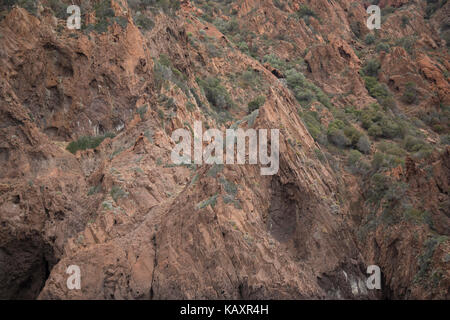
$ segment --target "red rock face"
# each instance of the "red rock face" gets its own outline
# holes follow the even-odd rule
[[[241,299],[449,299],[449,196],[450,156],[448,147],[449,59],[444,35],[446,3],[425,21],[425,7],[408,1],[380,1],[380,7],[403,8],[386,16],[373,44],[367,37],[365,6],[351,1],[280,2],[243,0],[208,7],[192,1],[182,1],[181,6],[156,12],[129,1],[111,1],[105,14],[88,1],[78,2],[85,11],[82,30],[70,31],[44,0],[33,15],[23,8],[0,7],[0,163],[0,299]],[[280,169],[274,176],[260,176],[260,165],[202,165],[176,166],[171,162],[172,132],[180,127],[191,131],[196,120],[206,128],[280,129]],[[379,265],[384,275],[383,290],[370,290],[365,286],[367,265]],[[72,264],[81,267],[81,290],[68,289],[66,269]],[[368,86],[368,61],[379,62],[373,76],[379,87]],[[266,99],[253,114],[248,106],[261,95]],[[396,103],[387,106],[380,95],[387,95]],[[367,147],[359,136],[367,137]]]

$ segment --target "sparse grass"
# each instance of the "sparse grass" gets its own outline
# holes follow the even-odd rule
[[[99,185],[93,186],[90,188],[87,195],[90,196],[92,195],[100,192],[102,187],[100,183]]]
[[[117,203],[118,200],[122,198],[124,198],[128,196],[128,192],[123,191],[119,186],[115,186],[115,184],[111,189],[110,194],[114,201]]]
[[[146,104],[142,106],[137,109],[137,113],[138,113],[142,121],[146,120],[145,119],[145,115],[147,111],[148,107],[148,105]]]
[[[196,208],[198,209],[202,209],[210,205],[213,209],[214,208],[217,202],[218,194],[215,195],[197,204]]]
[[[405,37],[398,39],[395,43],[396,46],[400,46],[404,48],[409,54],[412,54],[414,49],[414,45],[416,42],[416,37],[414,36],[409,36]]]

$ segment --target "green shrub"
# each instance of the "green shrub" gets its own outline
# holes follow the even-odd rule
[[[371,145],[370,141],[368,137],[364,135],[361,135],[356,145],[356,148],[361,152],[365,154],[369,154],[371,149]]]
[[[447,49],[448,48],[450,48],[450,30],[446,30],[441,33],[442,40],[443,38],[446,42]]]
[[[275,8],[276,6],[279,10],[284,11],[286,8],[286,4],[282,2],[280,1],[282,0],[274,0],[274,1]]]
[[[388,205],[392,208],[397,205],[400,200],[404,199],[405,195],[406,197],[406,192],[408,188],[408,186],[405,182],[401,181],[393,181],[391,180],[389,187],[384,196],[384,198],[387,202]]]
[[[238,21],[234,16],[233,18],[227,21],[220,18],[216,19],[213,23],[223,34],[232,35],[239,33],[240,29]]]
[[[266,63],[268,63],[273,67],[280,70],[284,70],[283,71],[287,69],[287,63],[274,54],[268,54],[270,55],[265,55],[263,58],[263,62]]]
[[[108,18],[114,17],[115,13],[111,6],[111,1],[109,0],[100,0],[94,7],[95,12],[96,14],[96,18],[102,20]]]
[[[286,80],[289,87],[292,88],[300,87],[301,88],[306,86],[306,81],[307,81],[304,75],[293,68],[286,71]]]
[[[154,26],[156,24],[149,18],[141,14],[134,16],[134,21],[137,26],[141,29],[147,30],[151,30]]]
[[[375,77],[369,76],[367,76],[363,78],[365,82],[366,87],[370,95],[376,98],[379,97],[386,97],[387,95],[387,91],[378,81]]]
[[[378,73],[379,70],[381,66],[379,61],[375,59],[367,60],[363,67],[362,71],[363,75],[373,77],[377,77]]]
[[[145,115],[147,111],[148,107],[148,105],[146,104],[142,106],[137,109],[137,113],[138,113],[142,121],[146,120],[145,119]]]
[[[320,149],[316,148],[314,150],[317,158],[323,163],[327,162],[326,161],[326,158],[322,151]]]
[[[352,21],[350,24],[350,28],[353,33],[354,33],[357,38],[360,38],[362,33],[361,29],[362,29],[361,23],[358,21]]]
[[[370,45],[374,43],[376,39],[375,35],[370,33],[371,34],[367,34],[364,40],[364,42],[368,45]]]
[[[387,43],[385,42],[381,42],[376,45],[376,51],[378,52],[383,51],[387,53],[389,53],[390,49],[390,45]]]
[[[90,188],[87,195],[90,196],[101,192],[102,186],[100,183],[99,185],[93,186]]]
[[[345,134],[348,139],[349,137],[350,142],[353,147],[357,147],[356,146],[359,140],[362,135],[362,133],[352,126],[350,125],[344,128],[344,134]]]
[[[222,51],[217,47],[215,43],[211,42],[207,42],[205,45],[207,51],[209,56],[212,57],[221,57],[222,55]]]
[[[418,99],[418,92],[416,88],[416,84],[412,82],[408,82],[405,87],[405,89],[402,98],[403,101],[408,104],[412,104],[416,102]]]
[[[93,149],[100,145],[103,140],[107,138],[114,138],[116,134],[110,133],[106,133],[106,134],[99,136],[83,136],[78,139],[78,140],[70,142],[66,149],[70,152],[74,154],[79,150]]]
[[[406,151],[401,148],[398,144],[390,142],[385,141],[378,143],[378,150],[390,155],[401,157],[405,156],[406,152]]]
[[[427,144],[424,144],[421,149],[420,148],[417,152],[413,153],[412,157],[417,160],[428,158],[433,152],[433,147]]]
[[[300,7],[299,11],[297,13],[298,17],[302,18],[309,17],[313,17],[317,19],[318,19],[318,17],[316,13],[310,8],[306,5],[302,4]]]
[[[422,211],[412,207],[407,207],[404,211],[403,217],[404,217],[406,221],[411,221],[409,222],[417,223],[426,222],[427,216],[426,212]]]
[[[328,97],[322,90],[305,78],[303,74],[292,68],[286,71],[286,78],[287,84],[294,94],[297,100],[304,106],[308,106],[312,101],[316,100],[326,107],[331,109],[331,103]]]
[[[62,19],[68,18],[67,17],[67,9],[68,5],[64,3],[60,0],[48,0],[47,2],[51,9],[54,13],[57,18]]]
[[[376,104],[372,104],[372,105],[364,109],[360,119],[362,123],[363,128],[368,129],[368,135],[375,137],[394,138],[399,137],[403,137],[408,130],[410,130],[406,122],[392,115],[392,113],[384,113],[380,112],[380,107]]]
[[[160,9],[164,12],[167,13],[173,13],[179,9],[180,7],[180,1],[178,0],[140,0],[139,3],[132,5],[135,7],[140,7],[146,9],[150,9],[155,12]],[[130,0],[127,1],[130,2]]]
[[[10,9],[15,5],[16,5],[23,8],[29,12],[31,14],[36,15],[37,10],[36,1],[34,0],[3,0],[0,4],[0,9],[4,8],[5,9],[9,10]]]
[[[373,170],[376,171],[377,171],[384,166],[384,157],[383,153],[379,152],[376,152],[373,157],[371,164]]]
[[[377,171],[382,168],[391,168],[396,167],[400,165],[404,166],[404,158],[393,155],[389,155],[381,152],[376,152],[373,157],[371,164],[373,171]]]
[[[420,150],[423,146],[425,144],[422,140],[412,136],[406,136],[404,140],[404,143],[405,149],[409,151],[410,152],[416,152]]]
[[[317,112],[309,111],[303,112],[299,111],[299,114],[302,119],[308,130],[308,131],[314,139],[316,141],[322,144],[326,144],[326,136],[324,133],[324,129],[320,121],[320,120],[319,116]]]
[[[382,98],[378,98],[379,103],[386,109],[390,110],[394,110],[397,108],[397,104],[395,99],[393,95],[388,91],[387,86],[383,86],[386,90],[388,92],[386,97]]]
[[[341,120],[333,120],[329,125],[327,132],[327,136],[329,141],[333,144],[341,148],[351,145],[351,140],[347,138],[347,137],[342,129],[343,129],[345,125],[344,124]]]
[[[368,198],[373,202],[377,202],[379,203],[381,199],[385,196],[385,194],[388,190],[389,189],[390,181],[389,177],[388,177],[383,174],[379,173],[375,173],[371,178],[370,180],[370,184],[368,192]]]
[[[383,137],[393,139],[393,138],[401,136],[402,132],[401,128],[398,123],[397,123],[391,119],[385,118],[383,118],[380,122],[380,126],[382,130],[382,133]]]
[[[427,5],[425,11],[425,19],[430,19],[433,14],[440,8],[445,4],[446,4],[447,0],[427,0]]]
[[[314,93],[311,90],[303,88],[297,87],[292,88],[294,95],[299,103],[304,106],[308,106],[314,101],[315,97]]]
[[[368,130],[368,134],[373,137],[378,137],[382,136],[382,131],[381,127],[377,124],[372,124]]]
[[[392,109],[396,107],[395,101],[392,96],[389,92],[387,86],[384,84],[379,83],[375,77],[367,76],[364,79],[366,87],[369,93],[372,97],[376,98],[379,103],[387,108]]]
[[[362,127],[367,130],[368,129],[376,122],[380,121],[383,116],[381,112],[380,111],[381,107],[378,104],[374,103],[364,109],[360,114],[360,119],[362,123]]]
[[[385,7],[381,9],[381,14],[382,20],[383,22],[385,18],[391,14],[395,12],[395,8],[391,7],[392,6],[389,6]]]
[[[440,138],[441,143],[445,145],[450,145],[450,134],[445,134],[447,135],[441,135]]]
[[[85,26],[84,31],[86,34],[92,31],[99,33],[104,33],[108,31],[108,27],[113,21],[117,21],[120,25],[120,20],[115,19],[115,13],[111,6],[111,0],[102,0],[97,2],[94,7],[96,19],[96,25],[90,24]]]
[[[217,200],[218,194],[215,195],[197,204],[196,207],[198,209],[202,209],[210,205],[213,209],[214,208],[217,202]]]
[[[239,50],[243,52],[248,54],[249,52],[249,48],[246,42],[244,41],[240,41],[242,42],[239,42],[237,46],[238,46]]]
[[[405,28],[409,23],[409,17],[408,17],[404,15],[401,17],[402,27]]]
[[[329,129],[334,128],[339,129],[343,129],[345,128],[345,124],[342,120],[338,119],[334,120],[329,123]]]
[[[165,54],[161,54],[158,60],[155,61],[154,68],[154,76],[156,85],[159,91],[165,82],[165,81],[169,81],[173,83],[179,87],[187,96],[190,91],[186,84],[186,76],[174,67],[169,57]]]
[[[355,150],[351,150],[347,159],[347,164],[350,171],[355,174],[367,174],[370,170],[370,164],[366,161],[362,159],[361,154],[359,151]]]
[[[347,160],[348,165],[350,166],[354,166],[360,161],[361,157],[362,156],[360,152],[356,150],[351,150],[349,153]]]
[[[260,74],[254,70],[250,69],[245,71],[241,74],[239,79],[240,81],[239,86],[240,86],[245,89],[250,88],[257,88],[261,83]]]
[[[221,111],[230,109],[234,104],[228,92],[224,86],[222,86],[220,80],[217,78],[207,78],[205,79],[197,79],[198,83],[203,90],[207,99],[213,108],[217,111]]]
[[[259,96],[253,100],[252,101],[248,103],[248,112],[251,113],[255,110],[260,108],[265,102],[265,100],[266,100],[264,96]]]
[[[116,16],[118,17],[114,17],[110,20],[116,23],[124,29],[127,27],[128,23],[128,19],[126,17],[120,16]]]
[[[446,236],[435,235],[424,242],[424,247],[423,254],[419,256],[418,261],[419,270],[414,279],[415,282],[421,281],[429,274],[432,261],[435,251],[441,243],[445,242],[449,238]]]

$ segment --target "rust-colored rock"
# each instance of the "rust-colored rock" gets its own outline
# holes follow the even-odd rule
[[[449,130],[444,118],[449,104],[448,51],[444,52],[437,27],[447,7],[439,8],[429,26],[415,3],[408,1],[381,1],[381,6],[403,7],[388,17],[378,36],[402,39],[414,33],[418,40],[409,48],[403,44],[391,45],[389,52],[380,52],[362,40],[370,31],[365,29],[365,3],[320,0],[309,3],[306,11],[304,1],[292,1],[281,7],[273,1],[240,0],[228,5],[228,10],[214,10],[211,24],[200,18],[207,8],[186,0],[177,8],[156,11],[139,7],[140,14],[150,20],[140,20],[124,0],[112,1],[105,18],[91,10],[84,15],[84,29],[72,31],[45,6],[35,17],[22,8],[7,8],[0,29],[0,299],[438,299],[449,298],[449,211],[450,151],[444,142]],[[260,176],[260,165],[173,165],[170,156],[175,143],[170,134],[179,127],[191,130],[196,120],[205,127],[223,130],[230,127],[280,130],[280,169],[274,176]],[[382,115],[398,121],[398,136],[391,138],[385,132],[372,138],[367,147],[362,139],[339,147],[331,143],[332,125],[342,124],[365,136],[369,135],[361,120],[376,97],[370,95],[360,71],[369,58],[381,61],[376,81],[386,85],[398,107],[377,109]],[[370,290],[366,287],[367,265],[379,264],[384,274],[383,290]],[[69,265],[79,265],[82,275],[81,290],[69,290],[66,271]],[[95,146],[69,152],[66,146],[84,136],[103,137]],[[420,97],[414,105],[404,102],[404,92],[411,81]],[[351,168],[348,153],[360,147],[360,172]],[[382,160],[392,166],[376,172],[375,155],[384,145]],[[222,86],[208,92],[200,80],[218,78]],[[258,111],[249,114],[249,103],[262,95],[266,98]],[[372,203],[376,197],[365,189],[386,180],[386,184],[375,186],[386,196]],[[303,73],[296,79],[304,85],[293,89],[288,76]],[[225,89],[234,103],[223,107]],[[299,98],[308,88],[312,101]],[[411,19],[400,29],[403,13]],[[400,153],[387,142],[403,148]],[[385,120],[384,127],[395,127]],[[419,128],[404,125],[415,123]]]

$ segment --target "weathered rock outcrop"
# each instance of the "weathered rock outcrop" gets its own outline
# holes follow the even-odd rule
[[[0,271],[0,298],[79,299],[310,299],[448,298],[449,278],[449,236],[448,185],[450,176],[449,149],[437,151],[425,162],[406,161],[405,167],[391,174],[400,182],[408,183],[410,196],[431,215],[431,228],[404,222],[387,226],[380,223],[381,209],[373,213],[364,198],[365,185],[358,185],[358,177],[335,168],[342,159],[324,156],[326,147],[315,141],[301,116],[301,106],[287,84],[284,71],[240,51],[238,46],[212,24],[199,18],[204,12],[193,3],[184,0],[179,11],[151,13],[152,28],[137,27],[138,21],[126,1],[111,0],[111,16],[105,29],[67,30],[64,21],[43,10],[37,18],[21,8],[13,8],[0,23]],[[253,45],[262,43],[263,34],[273,39],[280,33],[291,39],[281,39],[273,52],[284,58],[297,57],[296,52],[303,52],[306,79],[328,94],[337,109],[352,105],[359,110],[377,101],[371,97],[359,72],[363,64],[355,51],[363,45],[354,39],[355,23],[364,24],[364,6],[345,1],[338,3],[321,0],[310,4],[317,14],[306,21],[289,17],[304,6],[304,1],[294,1],[282,10],[271,1],[241,0],[230,5],[237,23],[255,34]],[[170,137],[174,129],[194,127],[194,121],[202,121],[203,127],[280,128],[280,170],[275,176],[260,176],[260,165],[173,165],[169,157],[175,142]],[[408,82],[415,81],[418,92],[437,94],[421,101],[418,110],[432,110],[449,102],[449,82],[437,57],[448,57],[448,53],[409,55],[402,47],[395,47],[381,57],[380,82],[385,83],[399,100]],[[237,104],[218,111],[211,107],[200,79],[218,78]],[[371,264],[379,264],[383,272],[383,292],[366,289],[366,267]],[[66,149],[69,142],[84,136],[102,136],[102,142],[92,148],[71,153]],[[82,290],[68,290],[66,269],[72,264],[81,268]],[[246,105],[262,93],[266,98],[258,110],[249,114]],[[385,1],[387,6],[404,7],[409,1]],[[423,280],[432,268],[435,281]],[[439,46],[432,36],[425,43]],[[91,11],[89,21],[100,21]],[[399,103],[400,111],[411,107]],[[431,29],[417,31],[423,35]],[[436,234],[429,240],[429,231]]]

